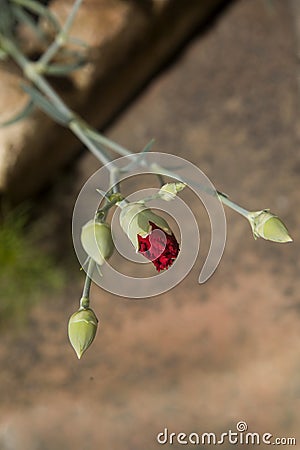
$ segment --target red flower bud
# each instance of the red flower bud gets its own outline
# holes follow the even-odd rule
[[[145,237],[138,235],[139,248],[138,252],[144,255],[148,259],[152,261],[158,272],[169,268],[177,257],[179,252],[179,245],[173,233],[170,235],[150,221],[151,229],[150,233]]]
[[[141,204],[136,203],[132,203],[123,207],[120,216],[120,222],[121,226],[135,247],[137,252],[141,254],[151,261],[159,272],[169,268],[177,257],[179,252],[179,245],[167,222],[163,218],[156,214],[150,209]]]

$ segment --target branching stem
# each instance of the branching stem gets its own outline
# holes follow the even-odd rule
[[[121,156],[129,156],[133,154],[124,147],[102,135],[97,131],[88,126],[80,117],[69,108],[57,94],[38,69],[40,63],[48,63],[59,49],[62,43],[60,39],[55,40],[37,63],[33,63],[26,58],[15,43],[0,34],[0,43],[2,47],[15,61],[22,69],[24,74],[48,99],[58,111],[66,120],[68,128],[76,135],[103,165],[109,164],[108,169],[110,172],[110,184],[114,193],[118,192],[119,187],[118,182],[118,170],[116,166],[112,164],[113,159],[110,157],[102,146],[106,146]],[[76,0],[64,26],[59,34],[65,40],[79,8],[83,0]],[[248,211],[236,204],[221,193],[217,193],[218,197],[223,204],[229,207],[245,217],[248,217]],[[157,175],[161,184],[163,183],[162,172],[166,175],[178,177],[170,171],[155,164],[150,167]],[[182,179],[181,181],[189,184],[190,181]],[[216,195],[216,191],[212,191],[211,194]]]

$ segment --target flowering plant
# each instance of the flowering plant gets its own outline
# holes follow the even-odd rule
[[[94,312],[90,307],[90,288],[96,272],[104,277],[105,268],[115,249],[115,242],[108,214],[114,207],[120,211],[119,222],[122,230],[127,236],[137,253],[153,264],[160,277],[175,270],[180,264],[180,257],[184,250],[184,242],[179,242],[166,220],[146,204],[150,201],[156,199],[167,203],[177,199],[180,192],[187,186],[201,190],[211,197],[222,208],[224,204],[246,218],[249,222],[255,239],[259,237],[273,242],[286,243],[292,240],[286,227],[278,216],[266,210],[251,212],[238,205],[222,193],[209,186],[192,179],[154,161],[149,164],[152,173],[156,173],[159,183],[159,188],[154,196],[132,202],[122,196],[122,176],[129,174],[132,167],[139,169],[145,168],[147,155],[153,146],[153,140],[137,155],[99,133],[71,110],[53,89],[45,75],[58,73],[63,76],[75,68],[79,68],[84,62],[79,52],[75,56],[71,66],[67,64],[57,65],[54,58],[68,42],[70,27],[83,0],[76,0],[65,23],[61,28],[51,13],[36,0],[3,0],[0,18],[0,58],[10,57],[20,66],[29,83],[21,87],[29,95],[29,102],[24,110],[8,123],[13,123],[25,117],[30,113],[33,106],[38,107],[54,120],[66,127],[82,141],[88,150],[92,152],[109,172],[109,185],[105,191],[99,191],[103,197],[103,202],[81,227],[80,234],[80,242],[86,258],[86,264],[82,264],[87,272],[80,302],[80,308],[70,317],[68,330],[70,341],[79,359],[95,338],[98,321]],[[23,53],[21,47],[14,37],[13,30],[16,24],[28,16],[28,11],[37,15],[56,27],[56,36],[37,61],[30,60]],[[112,156],[113,152],[126,157],[128,165],[120,167]],[[37,35],[42,32],[38,22],[31,21],[31,26]],[[172,182],[166,183],[164,177],[172,178]]]

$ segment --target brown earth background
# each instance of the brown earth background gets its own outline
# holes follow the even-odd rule
[[[284,219],[294,240],[293,244],[281,245],[260,240],[254,242],[248,222],[226,208],[228,234],[225,252],[217,272],[204,286],[197,283],[199,269],[207,251],[210,237],[207,217],[193,196],[189,200],[195,215],[199,218],[202,244],[200,259],[185,280],[171,291],[153,299],[131,300],[113,296],[94,286],[92,293],[92,304],[101,322],[96,339],[81,361],[77,360],[67,340],[66,327],[69,316],[77,306],[83,279],[79,272],[71,241],[70,222],[72,208],[80,188],[99,165],[94,157],[86,153],[70,168],[48,201],[57,235],[57,243],[69,257],[68,279],[63,294],[54,298],[46,296],[32,311],[28,326],[16,335],[3,334],[0,345],[0,450],[152,450],[160,447],[156,441],[157,433],[167,427],[170,432],[221,432],[236,428],[237,421],[246,421],[250,432],[271,433],[275,437],[296,437],[300,449],[300,348],[299,247],[300,197],[299,182],[300,164],[299,141],[299,70],[296,14],[297,2],[257,0],[240,0],[230,4],[205,30],[201,30],[165,69],[152,79],[143,90],[106,131],[107,136],[138,152],[153,136],[156,141],[154,150],[178,155],[198,165],[219,189],[250,210],[269,208]],[[223,449],[246,447],[241,445],[222,444]],[[178,443],[164,448],[183,448]]]

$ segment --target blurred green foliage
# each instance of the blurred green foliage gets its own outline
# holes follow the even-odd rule
[[[29,215],[28,208],[22,207],[11,212],[5,213],[0,222],[0,331],[12,327],[19,326],[25,322],[31,307],[36,302],[43,297],[43,299],[61,287],[63,283],[63,269],[55,264],[54,259],[42,247],[42,236],[38,233],[37,229],[29,220]]]

